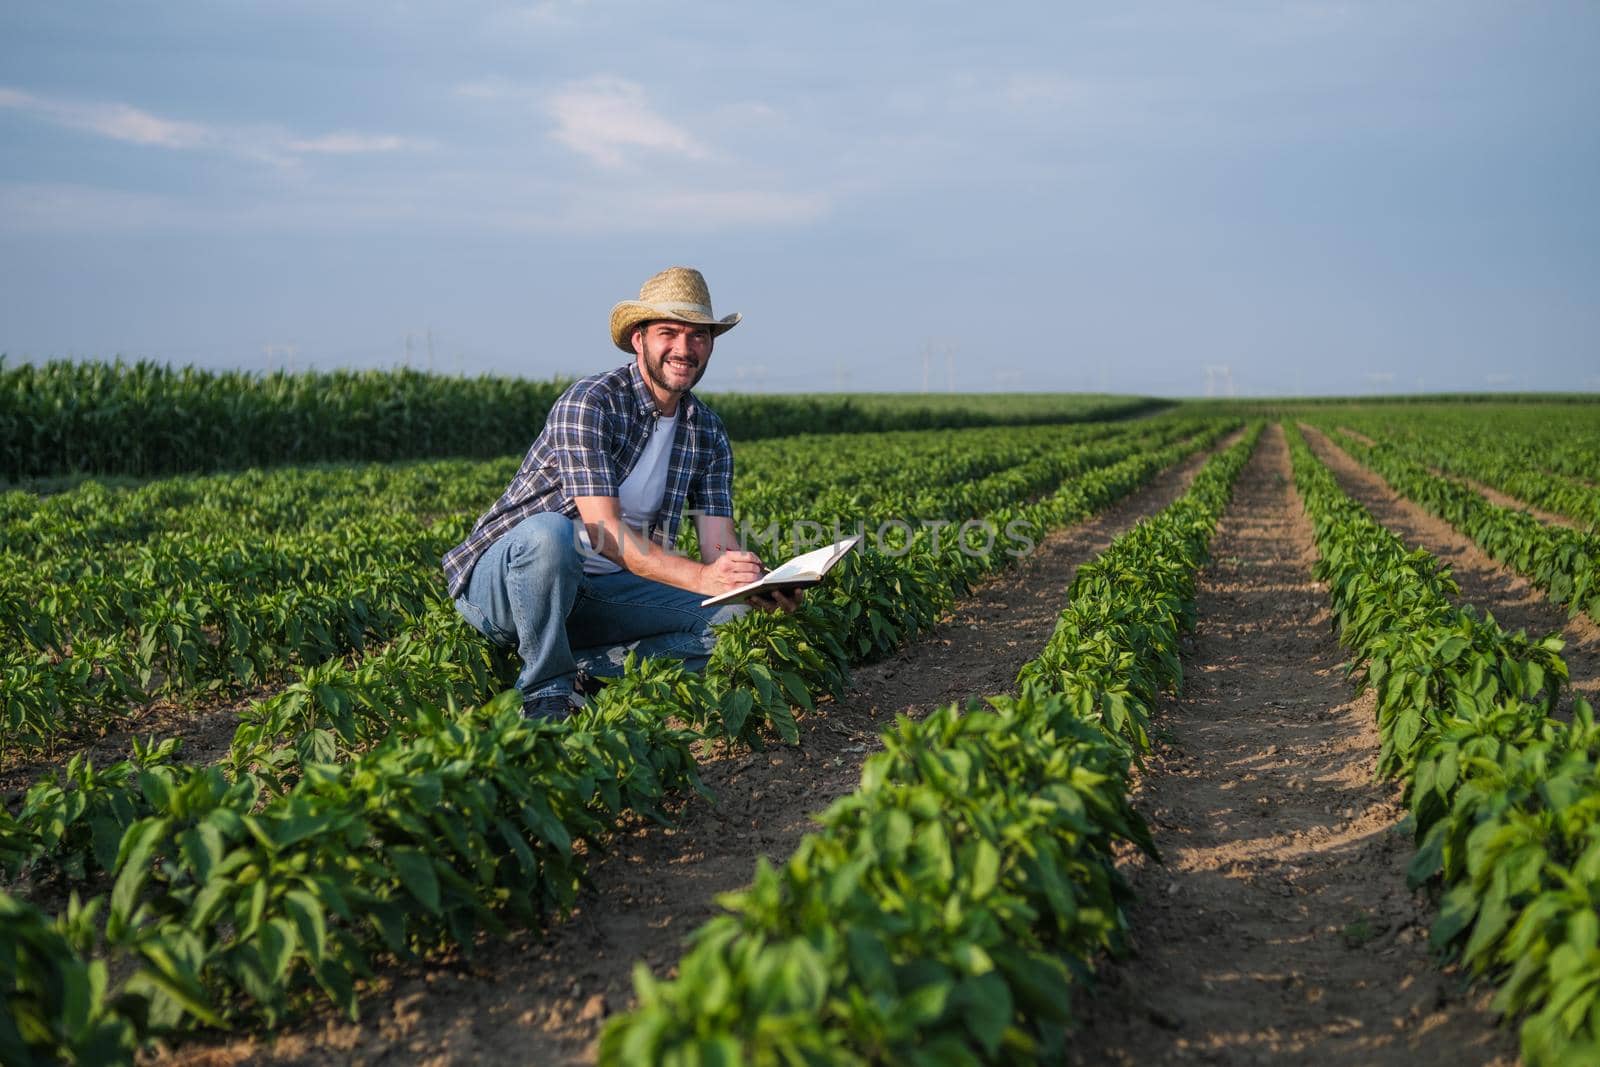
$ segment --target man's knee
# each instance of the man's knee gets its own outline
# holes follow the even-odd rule
[[[528,569],[567,570],[577,574],[581,569],[573,521],[556,511],[532,515],[525,519],[505,535],[508,540],[506,563],[508,567]]]

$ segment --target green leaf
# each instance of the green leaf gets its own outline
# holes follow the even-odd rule
[[[980,899],[989,895],[997,885],[1001,859],[999,851],[987,840],[978,840],[972,859],[970,874],[971,893],[974,898]]]
[[[786,703],[779,701],[771,704],[768,708],[768,719],[782,741],[786,744],[796,744],[799,740],[798,726],[791,710]]]
[[[297,947],[298,939],[295,927],[288,919],[274,918],[262,926],[257,942],[265,975],[275,984],[281,983]]]
[[[725,732],[730,737],[740,737],[754,705],[753,697],[749,689],[735,688],[724,693],[719,703]]]
[[[401,882],[408,892],[433,915],[441,914],[439,885],[432,857],[414,847],[398,846],[388,849],[388,855],[393,864]]]
[[[140,943],[139,952],[146,964],[135,976],[160,989],[186,1012],[207,1025],[223,1026],[222,1020],[207,1001],[204,987],[191,967],[182,961],[172,945],[160,939],[151,939]]]
[[[319,965],[326,956],[326,925],[324,913],[319,901],[306,890],[291,890],[284,895],[283,907],[296,924],[301,942],[305,945],[310,962],[314,967]]]
[[[747,668],[747,673],[752,680],[763,705],[770,705],[778,703],[778,689],[776,681],[768,667],[760,663],[750,663]]]
[[[221,834],[215,826],[208,823],[202,823],[179,836],[179,850],[184,860],[194,872],[196,882],[203,884],[209,880],[212,870],[223,854],[224,848]]]
[[[252,882],[248,919],[239,936],[244,939],[254,936],[264,916],[268,902],[269,892],[267,879],[263,876]]]
[[[133,824],[125,834],[119,851],[118,862],[119,873],[111,895],[110,914],[122,920],[131,919],[138,895],[151,872],[150,861],[154,848],[165,837],[170,821],[164,818],[147,818]]]
[[[814,705],[803,681],[794,673],[786,671],[779,671],[777,676],[794,700],[794,703],[808,710],[814,710]]]
[[[1014,1009],[1012,998],[1006,983],[999,974],[991,972],[980,976],[967,978],[961,984],[956,1000],[964,1022],[979,1044],[991,1058],[996,1053],[1006,1029],[1010,1025]]]
[[[945,1012],[955,988],[955,983],[945,980],[924,985],[905,995],[903,1005],[907,1020],[913,1024],[924,1025],[937,1021]]]
[[[102,870],[109,871],[114,869],[121,842],[125,832],[124,828],[117,820],[107,817],[97,817],[90,820],[91,841],[92,851],[96,863]]]

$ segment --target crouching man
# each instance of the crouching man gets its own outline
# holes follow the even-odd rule
[[[564,718],[579,701],[574,688],[580,675],[618,676],[626,653],[679,658],[694,671],[704,666],[715,642],[714,626],[749,609],[740,603],[702,609],[699,601],[760,578],[760,557],[739,549],[733,518],[731,447],[721,420],[690,391],[706,373],[715,339],[741,321],[738,314],[715,318],[705,280],[697,270],[675,266],[648,279],[637,300],[617,303],[610,315],[611,338],[633,360],[613,370],[578,380],[557,400],[508,489],[480,518],[465,541],[443,556],[443,567],[460,614],[491,640],[516,649],[523,663],[517,682],[529,717]],[[699,561],[672,551],[686,508],[694,514],[700,549]],[[799,594],[751,600],[758,608],[794,610]]]

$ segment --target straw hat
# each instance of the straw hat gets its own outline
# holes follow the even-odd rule
[[[619,302],[611,311],[610,326],[613,343],[623,351],[633,355],[631,336],[635,327],[642,322],[657,320],[669,320],[709,326],[714,337],[730,329],[741,321],[738,312],[718,320],[712,312],[709,290],[702,274],[697,270],[685,267],[670,267],[647,280],[641,288],[638,301]]]

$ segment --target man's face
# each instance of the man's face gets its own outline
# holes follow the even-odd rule
[[[671,321],[658,321],[645,324],[633,334],[633,345],[639,359],[641,370],[649,382],[665,393],[680,395],[690,390],[705,374],[713,345],[713,339],[709,327]]]

